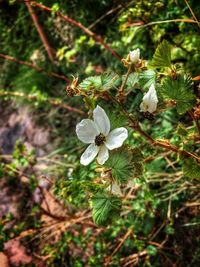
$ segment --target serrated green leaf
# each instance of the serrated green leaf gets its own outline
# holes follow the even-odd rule
[[[192,108],[195,102],[195,95],[193,94],[192,81],[190,77],[186,75],[184,75],[178,74],[176,79],[172,79],[171,77],[167,77],[164,81],[162,86],[160,90],[161,90],[161,94],[164,99],[168,99],[173,100],[176,102],[176,107],[179,114],[185,113],[187,111]]]
[[[150,84],[155,84],[156,74],[157,73],[153,70],[146,70],[148,71],[141,72],[139,75],[139,83],[142,88],[148,88],[152,85]]]
[[[132,89],[134,88],[137,83],[138,85],[139,77],[139,76],[137,72],[133,72],[135,73],[131,73],[128,78],[126,85],[127,89]],[[124,76],[123,78],[125,78]]]
[[[103,73],[103,74],[96,76],[92,76],[85,79],[79,84],[79,88],[85,90],[93,90],[102,91],[106,91],[112,88],[114,83],[118,76],[116,74],[112,73]]]
[[[100,76],[101,78],[101,91],[106,91],[112,88],[113,86],[113,85],[117,79],[118,77],[119,76],[114,73],[106,73],[108,72],[104,73]]]
[[[104,166],[107,167],[112,170],[112,176],[115,181],[119,184],[125,184],[131,179],[134,177],[137,177],[141,175],[143,171],[143,165],[142,163],[143,157],[140,150],[136,148],[129,150],[126,146],[124,147],[119,149],[111,152],[109,158],[106,162]]]
[[[100,88],[101,84],[101,77],[99,76],[92,76],[90,77],[89,77],[83,80],[79,85],[80,88],[84,90],[91,90]]]
[[[131,179],[133,175],[134,167],[132,163],[131,162],[131,152],[124,148],[122,148],[111,152],[109,158],[104,165],[104,166],[112,169],[112,174],[113,178],[117,183],[121,184],[125,184],[127,183],[129,179]]]
[[[190,158],[190,159],[185,160],[183,164],[183,171],[186,176],[193,179],[198,178],[200,178],[200,164],[197,163],[195,159]]]
[[[92,207],[92,216],[94,221],[97,225],[101,225],[104,226],[110,222],[119,215],[121,208],[121,199],[116,196],[104,193],[100,193],[100,192],[93,196],[91,203]]]
[[[107,112],[107,114],[110,120],[111,126],[111,130],[116,128],[125,126],[127,121],[127,117],[126,119],[125,115],[113,112]]]
[[[166,40],[163,40],[162,43],[160,43],[156,49],[155,53],[154,53],[152,61],[149,65],[149,67],[155,68],[170,67],[171,65],[171,48],[169,44]]]

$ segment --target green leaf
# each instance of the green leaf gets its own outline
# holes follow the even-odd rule
[[[124,147],[111,152],[110,155],[109,159],[105,162],[104,166],[107,167],[112,170],[112,176],[115,181],[119,184],[125,184],[131,179],[134,177],[137,177],[141,175],[143,171],[143,165],[142,163],[143,157],[139,149],[137,148],[129,150],[126,146]]]
[[[141,72],[139,75],[139,83],[142,88],[148,88],[152,85],[150,84],[155,84],[156,74],[157,73],[153,70],[148,70]]]
[[[164,80],[163,85],[160,90],[161,90],[161,95],[162,95],[164,99],[174,100],[176,103],[176,107],[179,114],[185,113],[187,111],[192,108],[195,102],[195,96],[193,93],[192,81],[190,77],[186,75],[184,75],[178,74],[176,79],[172,79],[171,77],[168,77]]]
[[[125,127],[125,126],[127,122],[127,117],[126,119],[125,115],[119,113],[108,111],[107,114],[110,120],[111,126],[111,130],[117,128],[121,127]]]
[[[93,196],[91,203],[92,207],[92,216],[94,221],[97,225],[101,225],[104,226],[109,223],[114,219],[119,216],[121,208],[121,199],[116,196],[110,195],[111,194],[101,193],[100,192]]]
[[[113,178],[117,183],[122,184],[126,184],[130,178],[131,179],[133,176],[134,167],[133,164],[131,162],[131,155],[130,151],[127,150],[129,149],[122,148],[111,152],[109,158],[104,165],[104,166],[112,169],[112,174]]]
[[[162,43],[160,43],[156,49],[155,53],[154,53],[152,61],[149,65],[149,67],[155,68],[170,67],[171,65],[171,47],[167,41],[165,40],[163,40]]]
[[[126,85],[127,89],[133,89],[134,88],[137,83],[138,85],[138,79],[139,77],[137,72],[133,72],[135,73],[131,73],[128,78]],[[125,77],[126,76],[122,77],[125,78]]]
[[[200,164],[197,163],[195,159],[190,158],[190,159],[185,160],[183,166],[183,171],[186,176],[193,179],[198,178],[200,178]]]
[[[84,90],[91,90],[95,89],[100,88],[101,84],[101,77],[99,76],[91,76],[87,78],[82,81],[79,85],[80,88]]]
[[[85,90],[93,90],[102,91],[106,91],[112,88],[114,84],[115,80],[119,77],[116,74],[112,73],[103,73],[102,75],[94,76],[89,77],[85,79],[79,84],[79,88]]]
[[[100,76],[101,78],[101,91],[106,91],[112,88],[114,84],[115,80],[116,81],[118,77],[119,76],[114,73],[108,73],[110,72],[106,73],[108,72],[104,73]]]

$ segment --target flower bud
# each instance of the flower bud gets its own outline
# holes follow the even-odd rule
[[[134,50],[129,53],[130,61],[134,64],[138,62],[140,58],[140,49],[138,48]]]
[[[155,88],[156,87],[152,84],[149,89],[149,90],[143,97],[142,103],[140,105],[140,111],[143,112],[147,112],[152,113],[156,111],[157,107],[158,100],[157,95]]]

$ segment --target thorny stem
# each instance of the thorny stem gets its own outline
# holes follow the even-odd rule
[[[143,136],[154,146],[156,146],[164,148],[172,151],[178,154],[180,154],[187,157],[193,158],[198,161],[199,164],[200,162],[200,156],[199,158],[196,154],[189,152],[188,151],[179,149],[177,146],[173,145],[169,142],[168,141],[154,140],[152,137],[142,130],[139,124],[135,124],[135,122],[134,120],[134,124],[131,125],[132,128],[138,132]],[[131,121],[132,119],[129,115],[129,120]]]
[[[70,81],[66,76],[57,74],[57,73],[52,72],[48,72],[42,68],[36,65],[29,62],[20,60],[11,56],[5,54],[1,54],[0,52],[0,58],[1,58],[15,62],[19,64],[24,65],[28,67],[32,68],[39,72],[42,72],[48,75],[48,76],[52,76],[57,78],[60,79],[61,79],[67,82],[71,82]]]
[[[196,24],[198,23],[194,20],[190,19],[174,19],[170,20],[156,21],[154,21],[143,25],[139,25],[138,29],[139,28],[143,28],[154,25],[159,24],[174,22],[181,22],[192,23]],[[132,25],[133,24],[128,25],[131,27]],[[134,24],[133,26],[135,26]]]
[[[185,0],[185,2],[191,13],[199,28],[200,28],[200,23],[197,18],[189,4],[187,0]]]
[[[117,59],[121,61],[121,56],[112,48],[107,44],[104,42],[103,38],[92,31],[86,27],[81,23],[71,18],[66,15],[63,14],[59,11],[55,12],[54,13],[54,14],[61,18],[69,23],[70,23],[81,29],[88,35],[93,38],[96,42],[100,44],[108,51],[114,55]],[[34,6],[36,6],[43,10],[51,13],[52,11],[53,13],[52,9],[42,4],[38,3],[35,1],[30,1],[30,3]]]
[[[55,53],[51,46],[50,45],[48,40],[40,24],[37,16],[32,7],[30,3],[30,1],[26,1],[25,3],[27,7],[32,19],[38,33],[42,42],[47,53],[49,58],[50,59],[52,63],[54,63]]]
[[[124,92],[125,86],[127,82],[129,76],[133,69],[133,65],[131,64],[128,69],[127,73],[124,80],[123,81],[121,86],[118,91],[117,97],[121,103],[121,99],[122,100],[124,96]]]
[[[186,157],[193,158],[200,164],[200,157],[199,157],[195,154],[191,152],[189,152],[185,150],[180,149],[176,146],[172,144],[168,141],[156,140],[154,139],[148,134],[144,131],[143,131],[138,122],[136,122],[134,118],[127,112],[121,103],[114,98],[111,99],[120,106],[123,112],[127,117],[130,122],[130,127],[139,133],[144,137],[145,137],[147,141],[153,145],[155,147],[161,147],[174,152],[178,154],[180,154]]]

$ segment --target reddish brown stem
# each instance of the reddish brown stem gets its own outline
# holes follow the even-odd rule
[[[66,15],[63,14],[59,11],[55,12],[54,13],[54,14],[66,21],[80,28],[84,32],[91,37],[98,43],[102,45],[105,49],[114,55],[117,59],[121,61],[121,56],[113,49],[107,44],[104,42],[103,38],[92,31],[86,27],[81,23],[71,18]],[[38,3],[34,1],[30,1],[30,3],[34,6],[36,6],[43,10],[48,12],[52,12],[52,9],[42,4]]]
[[[54,63],[55,53],[51,46],[50,45],[48,40],[40,24],[37,16],[32,7],[30,3],[30,1],[26,1],[25,3],[32,18],[34,24],[37,30],[43,44],[50,60],[53,64]]]
[[[29,62],[24,61],[20,60],[8,55],[2,54],[0,52],[0,57],[5,59],[8,60],[15,62],[22,65],[26,65],[26,66],[34,69],[39,72],[42,72],[48,75],[48,76],[52,76],[63,80],[67,82],[70,82],[70,80],[66,77],[64,75],[60,75],[56,73],[52,72],[48,72],[46,71],[42,68],[36,65]]]
[[[171,144],[171,143],[159,140],[155,140],[149,135],[141,129],[139,125],[138,125],[134,127],[134,129],[147,139],[153,146],[163,147],[164,148],[172,151],[176,153],[178,153],[184,156],[196,159],[200,164],[200,156],[199,158],[196,154],[189,152],[188,151],[179,149],[178,147]]]

